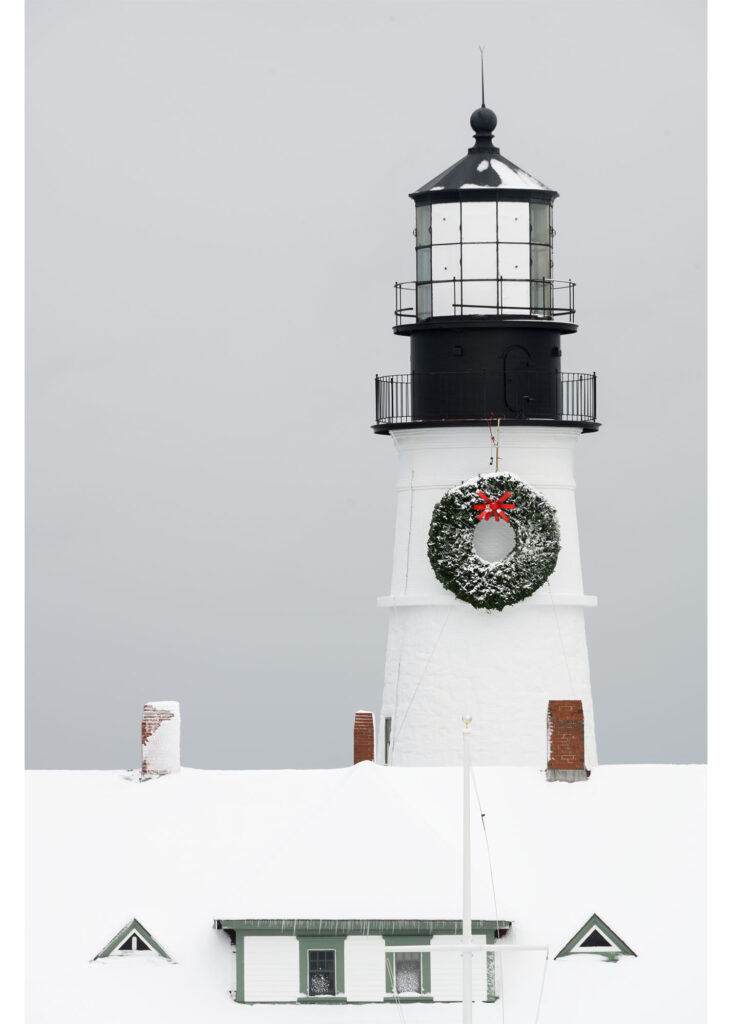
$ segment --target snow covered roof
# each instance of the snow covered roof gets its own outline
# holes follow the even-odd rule
[[[172,1020],[179,1024],[207,1019],[241,1021],[243,1009],[228,998],[234,983],[234,957],[226,934],[213,928],[214,919],[371,918],[452,919],[461,917],[461,771],[457,768],[387,768],[364,762],[346,769],[311,771],[201,771],[189,769],[141,784],[132,772],[28,772],[29,1021],[114,1022]],[[512,921],[506,942],[550,945],[542,1024],[604,1024],[634,1018],[629,1007],[652,1006],[654,1018],[670,1022],[700,1019],[703,988],[704,770],[701,766],[646,766],[597,767],[587,783],[547,783],[541,771],[519,768],[475,768],[473,847],[473,917]],[[592,955],[552,959],[593,914],[599,915],[638,954],[612,966]],[[534,953],[503,956],[506,1021],[517,1023],[521,999],[534,1014],[540,974]],[[89,961],[132,917],[140,919],[175,961],[113,957]],[[317,1007],[246,1007],[247,1019],[309,1021]],[[338,1020],[397,1021],[394,1006],[340,1007]],[[407,1019],[449,1020],[449,1005]],[[475,1020],[500,1020],[498,1004],[481,1006]],[[34,920],[55,938],[52,949],[39,942]],[[670,958],[684,966],[668,985]],[[683,936],[695,940],[676,950],[681,919]]]
[[[432,192],[434,201],[439,201],[434,192],[475,189],[516,189],[548,192],[551,196],[557,194],[528,173],[503,156],[497,149],[494,155],[470,152],[446,170],[442,172],[413,193],[413,197]]]
[[[477,189],[486,190],[527,190],[544,193],[549,197],[555,197],[557,193],[503,156],[492,141],[492,133],[497,121],[496,114],[482,106],[471,115],[471,125],[475,132],[476,143],[465,156],[412,193],[411,198],[429,196],[434,200],[434,193]]]

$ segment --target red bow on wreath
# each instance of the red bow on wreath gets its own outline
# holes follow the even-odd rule
[[[502,518],[505,522],[509,522],[508,516],[506,515],[504,510],[514,509],[516,505],[507,503],[507,499],[511,497],[511,492],[507,491],[497,500],[492,500],[485,494],[479,490],[478,495],[483,498],[485,503],[475,504],[474,509],[479,510],[478,520],[490,520],[492,515],[496,521]]]

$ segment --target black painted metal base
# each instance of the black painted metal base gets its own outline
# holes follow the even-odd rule
[[[497,424],[497,420],[488,421],[484,419],[465,420],[426,420],[407,422],[377,423],[372,425],[371,429],[377,434],[389,434],[393,431],[430,428],[463,427],[492,427],[495,431]],[[594,421],[549,420],[545,419],[518,419],[500,418],[501,427],[543,427],[580,428],[583,433],[590,433],[599,431],[601,423]]]

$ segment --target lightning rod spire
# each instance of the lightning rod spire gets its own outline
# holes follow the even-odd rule
[[[479,46],[481,57],[481,106],[485,108],[484,78],[484,46]]]

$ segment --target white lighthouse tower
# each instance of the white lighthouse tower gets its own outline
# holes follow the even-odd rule
[[[575,503],[574,454],[581,434],[597,430],[595,374],[562,372],[562,338],[575,332],[573,283],[553,280],[553,202],[558,194],[502,156],[492,140],[497,116],[483,105],[469,119],[476,139],[466,156],[411,195],[416,207],[416,282],[396,285],[396,334],[410,337],[411,373],[376,378],[376,433],[392,436],[399,461],[397,513],[391,593],[378,601],[390,610],[385,677],[376,760],[399,765],[447,765],[461,762],[459,723],[466,710],[473,715],[473,757],[476,764],[546,767],[548,702],[567,702],[584,712],[584,754],[588,768],[597,763],[584,615],[597,600],[584,594]]]

